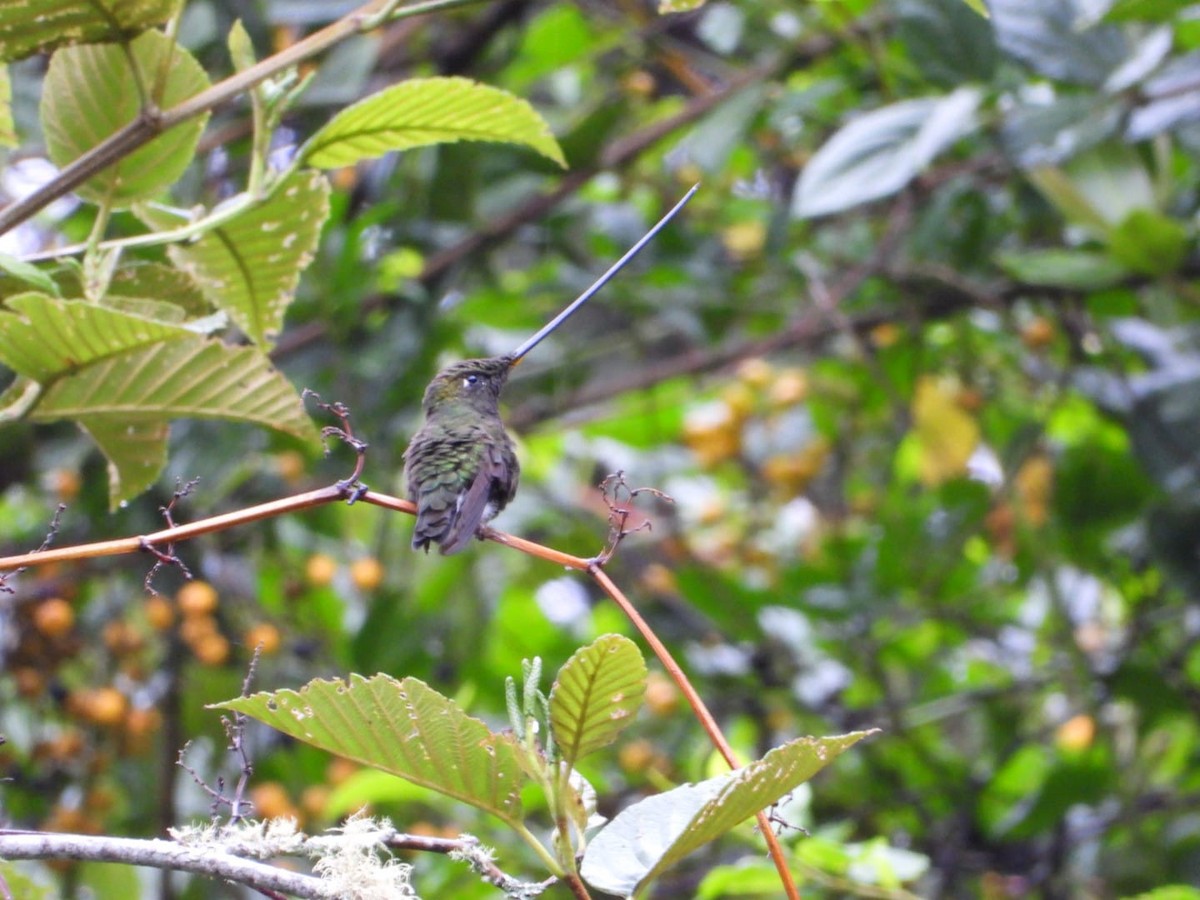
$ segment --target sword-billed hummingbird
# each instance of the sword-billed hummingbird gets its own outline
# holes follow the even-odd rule
[[[425,420],[405,451],[405,476],[409,497],[418,505],[412,547],[428,551],[430,544],[437,544],[442,555],[454,554],[465,548],[478,528],[500,512],[515,496],[519,478],[519,461],[499,414],[499,396],[510,372],[527,353],[596,293],[671,220],[699,188],[697,184],[614,265],[550,322],[509,355],[456,362],[439,373],[427,387],[423,400]]]

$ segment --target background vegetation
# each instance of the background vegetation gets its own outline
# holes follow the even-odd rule
[[[351,468],[346,449],[324,459],[288,385],[344,402],[369,446],[364,481],[394,493],[424,386],[445,361],[509,350],[600,273],[696,180],[704,185],[687,210],[623,275],[521,366],[504,396],[523,464],[522,492],[498,526],[582,557],[604,547],[607,511],[594,485],[616,469],[675,498],[641,507],[654,529],[628,539],[608,570],[679,656],[740,753],[753,760],[790,737],[882,728],[790,798],[783,836],[806,896],[1122,896],[1200,881],[1200,559],[1200,373],[1196,230],[1200,183],[1200,7],[1167,0],[994,0],[986,18],[961,0],[718,3],[664,16],[644,3],[493,0],[397,21],[344,39],[300,69],[314,76],[290,108],[272,107],[292,84],[216,106],[178,172],[151,155],[6,232],[0,250],[28,260],[52,245],[91,241],[88,265],[6,263],[0,357],[18,374],[0,430],[0,539],[7,554],[38,546],[58,501],[67,504],[54,545],[154,532],[177,482],[201,479],[172,512],[179,522],[331,483]],[[149,836],[208,811],[209,800],[174,763],[180,747],[204,777],[238,771],[211,703],[238,695],[253,647],[264,646],[255,686],[274,689],[353,672],[417,676],[492,722],[503,722],[503,683],[534,655],[556,670],[583,642],[630,627],[589,583],[488,543],[448,560],[409,552],[408,519],[374,507],[337,505],[242,527],[176,547],[197,581],[164,569],[148,593],[141,557],[29,569],[2,602],[2,816],[17,827]],[[113,260],[101,243],[188,221],[134,202],[161,196],[175,209],[207,208],[260,187],[346,105],[395,82],[460,74],[528,100],[559,139],[567,169],[547,149],[468,142],[390,154],[331,170],[321,232],[276,208],[311,256],[280,325],[260,310],[231,319],[247,353],[274,360],[280,407],[257,418],[230,400],[196,420],[162,400],[156,417],[105,418],[65,386],[79,361],[47,359],[25,292],[121,296],[169,300],[192,325],[212,313],[203,242],[126,248]],[[407,831],[477,834],[498,846],[504,869],[535,879],[538,867],[504,831],[475,814],[262,729],[249,732],[258,814],[296,816],[315,831],[366,802]],[[644,714],[616,747],[585,767],[609,816],[637,795],[714,774],[713,753],[668,680],[652,668]],[[217,80],[288,48],[349,9],[347,3],[188,1],[175,31],[199,65],[170,64],[172,77]],[[85,77],[54,95],[55,62],[40,54],[10,65],[12,126],[2,187],[13,197],[82,150],[43,126],[47,96],[87,101],[57,119],[87,122],[118,107],[119,85]],[[780,885],[749,826],[670,872],[660,896],[777,896]],[[421,854],[414,880],[422,896],[497,896],[459,863]],[[81,864],[57,870],[64,893],[136,896],[133,871]],[[190,272],[199,285],[150,289],[143,262]],[[0,47],[14,61],[36,46],[0,12]],[[138,426],[145,455],[122,458],[111,428]],[[246,36],[256,54],[231,63],[227,37],[240,17]],[[3,867],[11,884],[47,883],[46,869]],[[217,373],[195,351],[178,368],[201,382]],[[213,897],[212,882],[177,882],[179,892]],[[53,384],[29,406],[28,382]]]

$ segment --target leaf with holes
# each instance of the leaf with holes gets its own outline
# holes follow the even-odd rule
[[[874,730],[831,737],[798,739],[772,750],[760,760],[726,774],[695,784],[688,784],[642,800],[623,810],[590,841],[582,862],[581,874],[594,888],[628,898],[663,871],[706,843],[713,841],[749,817],[774,804]]]
[[[573,767],[577,760],[613,742],[624,728],[632,722],[644,694],[647,671],[641,654],[634,643],[624,636],[609,634],[575,652],[559,671],[549,699],[552,732],[565,762]]]
[[[527,101],[498,89],[455,76],[407,80],[370,96],[338,113],[300,149],[300,159],[306,164],[328,169],[346,166],[393,151],[456,141],[483,141],[522,144],[565,167],[563,155],[547,124]]]
[[[117,40],[166,21],[178,10],[181,0],[52,0],[35,0],[35,2],[14,2],[0,3],[0,62],[15,60],[65,44]]]
[[[213,230],[193,244],[171,246],[168,253],[179,268],[191,275],[214,305],[225,311],[255,343],[268,347],[276,338],[302,273],[311,260],[329,209],[329,185],[321,172],[300,171],[276,187],[269,198],[246,209],[230,221]]]
[[[311,745],[398,776],[489,812],[514,825],[521,821],[520,790],[524,781],[511,737],[491,732],[483,722],[465,714],[459,706],[414,677],[399,681],[383,674],[369,678],[353,674],[348,682],[315,679],[299,691],[285,690],[259,693],[216,704],[212,707],[241,712]]]
[[[98,361],[137,348],[165,341],[194,338],[193,333],[183,328],[79,300],[60,300],[44,294],[31,292],[8,298],[0,309],[0,362],[17,372],[44,384],[66,373],[82,369]]]
[[[119,44],[88,45],[63,48],[54,54],[45,77],[40,115],[49,155],[55,164],[63,168],[139,117],[141,110],[139,83],[153,85],[162,77],[162,91],[156,94],[158,107],[169,108],[209,87],[208,77],[192,55],[161,32],[147,31],[128,44],[128,56]],[[153,198],[178,179],[193,158],[198,139],[208,118],[206,113],[180,124],[106,168],[76,188],[77,193],[94,203],[110,202],[114,208],[124,208],[136,201]],[[136,79],[131,69],[131,59],[142,76]]]

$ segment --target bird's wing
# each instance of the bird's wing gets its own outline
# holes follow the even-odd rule
[[[510,469],[503,447],[483,444],[477,472],[475,476],[462,494],[440,545],[440,554],[447,555],[457,553],[467,546],[487,514],[489,505],[494,504],[493,485],[498,481],[503,484],[507,481]]]

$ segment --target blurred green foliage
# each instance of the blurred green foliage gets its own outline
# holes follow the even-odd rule
[[[394,493],[424,386],[444,361],[508,350],[589,283],[695,180],[704,186],[682,217],[517,372],[504,397],[523,463],[522,490],[497,526],[583,557],[605,546],[607,511],[594,485],[613,470],[675,498],[641,508],[654,527],[625,540],[609,570],[680,658],[740,753],[752,760],[788,738],[881,727],[778,810],[805,896],[1119,897],[1200,882],[1200,576],[1200,393],[1196,228],[1200,189],[1200,22],[1195,4],[994,0],[985,19],[959,0],[721,3],[661,18],[648,5],[497,0],[356,36],[327,55],[275,139],[280,159],[364,93],[414,75],[463,74],[527,99],[551,125],[571,166],[565,174],[521,148],[476,143],[414,150],[332,173],[331,212],[273,355],[288,381],[349,405],[357,434],[369,441],[365,482]],[[213,535],[176,547],[195,575],[215,588],[215,608],[186,610],[177,570],[156,575],[157,601],[141,585],[148,563],[140,557],[26,571],[2,604],[3,818],[23,826],[147,835],[208,810],[208,798],[171,764],[181,744],[202,776],[237,771],[210,703],[237,695],[254,644],[266,646],[254,685],[269,690],[352,672],[417,676],[500,727],[504,679],[535,655],[556,670],[582,642],[630,628],[590,583],[487,543],[451,559],[411,554],[405,517],[341,504]],[[57,501],[68,503],[55,546],[156,531],[176,478],[201,482],[174,510],[177,521],[230,510],[343,478],[353,464],[347,448],[318,449],[248,425],[182,420],[173,427],[167,473],[147,495],[110,514],[103,461],[72,426],[8,422],[0,430],[0,527],[5,553],[38,546]],[[250,732],[260,812],[294,812],[315,830],[366,801],[409,831],[480,834],[513,874],[538,871],[517,843],[471,810],[347,767],[265,729]],[[615,750],[585,767],[609,816],[638,795],[714,775],[711,749],[668,682],[652,682],[646,710]],[[229,74],[224,37],[240,15],[262,57],[331,19],[331,3],[189,0],[178,33],[214,79]],[[217,109],[171,202],[212,205],[246,182],[251,146],[247,103]],[[749,826],[668,874],[658,896],[778,896]],[[12,65],[14,123],[25,144],[6,160],[13,179],[40,146],[35,107],[44,64],[36,59]],[[414,879],[423,896],[497,896],[459,864],[424,854]],[[3,252],[28,255],[56,233],[83,240],[95,213],[87,206],[12,232]],[[89,866],[62,876],[68,891],[101,877]],[[66,628],[45,611],[54,597],[70,604]],[[109,234],[136,233],[137,221],[116,213]],[[161,249],[125,254],[161,263]]]

